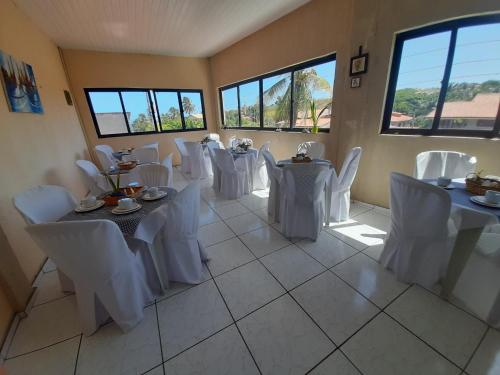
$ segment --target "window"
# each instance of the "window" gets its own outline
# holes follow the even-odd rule
[[[492,15],[455,20],[402,33],[397,35],[383,119],[382,133],[488,137],[498,137],[500,129],[500,37],[500,15]]]
[[[334,54],[275,72],[220,88],[219,92],[221,109],[221,115],[224,127],[229,128],[243,128],[259,130],[273,130],[278,128],[288,131],[301,131],[305,128],[311,128],[313,124],[311,113],[311,102],[315,103],[316,113],[320,130],[329,131],[332,115],[333,89],[336,63]]]
[[[167,132],[206,130],[206,122],[204,110],[203,95],[201,90],[142,89],[141,89],[84,89],[97,133],[99,137],[121,136]]]

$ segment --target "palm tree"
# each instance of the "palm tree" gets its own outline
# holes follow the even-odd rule
[[[298,116],[298,111],[303,111],[304,115],[306,116],[310,101],[313,100],[313,92],[320,90],[321,91],[329,92],[331,89],[329,82],[324,78],[318,75],[313,67],[294,72],[294,89],[293,94],[294,98],[293,117],[290,122],[294,124]],[[270,102],[275,99],[276,109],[273,116],[275,123],[288,120],[290,115],[291,95],[291,83],[288,75],[284,75],[281,79],[264,92],[264,101]]]
[[[183,109],[188,115],[188,116],[192,114],[195,110],[195,107],[191,101],[188,97],[183,97],[182,100]]]

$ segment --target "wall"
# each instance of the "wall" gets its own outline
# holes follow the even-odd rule
[[[109,88],[118,87],[147,88],[202,89],[204,96],[207,125],[208,129],[214,131],[216,127],[211,90],[210,72],[208,59],[200,58],[189,58],[134,54],[109,53],[74,50],[63,50],[63,56],[66,66],[73,94],[80,112],[86,134],[93,152],[95,144],[108,144],[115,149],[130,147],[139,147],[147,143],[160,142],[160,155],[161,159],[173,151],[175,163],[181,163],[173,139],[177,137],[181,137],[191,140],[201,140],[206,133],[200,131],[165,134],[153,134],[134,136],[99,138],[98,139],[83,88]]]
[[[36,78],[43,106],[45,111],[44,115],[10,112],[2,90],[0,98],[0,174],[2,181],[0,192],[0,223],[25,277],[31,281],[39,270],[45,258],[44,254],[38,249],[24,230],[25,223],[12,205],[12,199],[15,194],[38,184],[56,184],[65,186],[78,196],[84,193],[80,178],[74,164],[75,160],[84,156],[86,145],[74,107],[67,105],[62,91],[68,87],[57,47],[24,16],[10,0],[0,0],[0,49],[32,65]],[[0,305],[0,327],[4,324],[11,311],[3,301]],[[7,258],[2,256],[1,262],[8,262]],[[24,290],[18,293],[23,296]],[[25,287],[19,284],[19,288]]]

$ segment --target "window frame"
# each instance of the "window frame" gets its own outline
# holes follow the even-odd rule
[[[198,131],[207,131],[207,126],[203,90],[201,89],[181,89],[159,88],[142,88],[115,87],[111,88],[83,88],[87,101],[93,122],[98,138],[124,137],[128,136],[161,134],[166,133],[172,133]],[[90,96],[91,92],[105,92],[118,93],[127,129],[127,133],[101,134],[97,119]],[[150,107],[153,111],[152,116],[155,130],[144,132],[131,132],[129,122],[126,113],[124,102],[122,96],[122,92],[146,92]],[[161,121],[156,94],[158,92],[173,92],[177,93],[179,108],[181,116],[182,129],[161,130]],[[182,93],[200,93],[201,106],[203,118],[203,128],[186,128],[185,124],[184,113],[181,98]]]
[[[455,52],[456,42],[458,30],[463,27],[484,25],[496,23],[500,23],[500,14],[492,14],[488,15],[478,16],[457,19],[443,22],[403,32],[397,33],[395,38],[388,83],[383,109],[382,123],[380,134],[405,135],[440,136],[459,137],[500,138],[500,108],[498,109],[493,129],[489,130],[481,130],[439,129],[439,125],[443,108],[446,98]],[[434,118],[431,129],[397,128],[390,128],[390,122],[396,91],[397,82],[404,43],[407,40],[447,31],[451,32],[444,72],[441,87],[436,105]]]
[[[291,95],[290,116],[289,114],[290,124],[289,128],[279,128],[284,132],[301,132],[305,129],[310,129],[310,127],[295,127],[295,124],[292,125],[294,101],[294,72],[325,63],[336,61],[336,53],[330,53],[330,54],[301,63],[297,64],[271,72],[240,81],[227,85],[219,87],[218,89],[220,116],[221,122],[223,129],[234,130],[247,130],[270,131],[276,131],[277,127],[264,127],[264,111],[263,88],[263,80],[275,76],[287,73],[291,73],[291,79],[290,84],[292,88],[290,95]],[[260,127],[243,127],[241,124],[241,112],[239,86],[253,82],[259,82],[259,107]],[[222,92],[232,88],[237,88],[238,112],[239,126],[226,126],[224,122],[224,110]],[[335,66],[332,89],[332,108],[334,104],[335,78],[337,67]],[[331,121],[329,129],[320,128],[318,132],[329,133],[331,128]]]

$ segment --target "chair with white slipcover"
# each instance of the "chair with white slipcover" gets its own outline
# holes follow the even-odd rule
[[[168,187],[173,188],[173,154],[171,153],[165,157],[162,161],[161,164],[167,168],[168,172],[167,188]]]
[[[236,147],[236,142],[237,144],[238,140],[234,135],[230,137],[228,141],[228,148],[232,148]]]
[[[323,159],[325,151],[325,146],[322,142],[308,141],[310,142],[305,142],[298,145],[297,149],[297,153],[303,153],[308,154],[310,158],[315,159]]]
[[[266,162],[264,158],[263,151],[269,151],[271,142],[267,140],[260,148],[258,152],[255,169],[254,168],[253,184],[253,188],[258,190],[265,189],[269,186],[269,179],[268,174],[266,168]]]
[[[117,224],[108,220],[89,220],[30,225],[26,230],[40,247],[74,283],[79,313],[83,331],[87,335],[92,335],[110,316],[123,331],[127,332],[138,324],[144,318],[144,306],[152,301],[154,297],[146,281],[146,276],[140,261],[129,248]]]
[[[190,166],[191,178],[195,179],[206,178],[209,176],[209,171],[207,170],[207,166],[202,146],[199,142],[184,142],[184,145],[189,156]]]
[[[282,233],[288,238],[308,238],[315,241],[320,233],[324,223],[325,214],[324,199],[324,191],[327,180],[331,172],[329,166],[320,164],[291,164],[283,167],[283,180],[282,195],[280,205],[280,220]]]
[[[359,147],[355,147],[348,154],[342,166],[341,172],[337,175],[336,171],[332,167],[332,172],[330,180],[327,186],[327,221],[332,220],[336,222],[344,221],[349,219],[350,201],[350,189],[356,175],[362,153],[362,149]]]
[[[191,172],[190,164],[190,158],[185,146],[185,140],[182,138],[175,138],[174,141],[181,157],[181,172],[186,174]]]
[[[145,146],[145,147],[134,149],[131,154],[131,156],[133,160],[137,160],[141,163],[158,163],[159,161],[159,157],[158,150],[154,147]]]
[[[151,187],[168,186],[169,174],[168,168],[161,164],[143,164],[139,165],[135,168],[135,172],[141,181],[142,185]]]
[[[469,174],[474,172],[476,167],[477,159],[476,157],[463,153],[452,151],[427,151],[418,154],[416,157],[416,161],[414,173],[414,177],[418,179],[437,179],[438,177],[445,176],[452,179],[460,178],[464,178]]]
[[[160,265],[165,270],[161,273],[168,276],[168,280],[164,280],[165,285],[169,281],[181,282],[191,284],[197,284],[203,281],[203,262],[207,260],[207,255],[201,243],[198,239],[200,200],[200,186],[198,182],[192,182],[175,196],[168,204],[161,206],[160,210],[165,219],[165,224],[155,238],[155,246],[158,250],[157,253]]]
[[[100,172],[95,164],[90,161],[86,160],[78,160],[75,162],[82,175],[90,195],[98,196],[106,192],[100,187],[97,182],[98,177],[100,176]]]
[[[268,214],[274,221],[279,222],[281,193],[280,192],[283,176],[283,170],[277,166],[274,158],[270,151],[264,151],[262,152],[265,162],[270,185],[268,201]]]
[[[105,171],[107,171],[111,169],[116,167],[116,161],[113,155],[113,150],[111,146],[102,144],[103,145],[96,145],[95,147],[95,151],[100,164],[101,164],[101,168]]]
[[[394,272],[398,280],[409,283],[416,283],[426,287],[431,287],[445,276],[456,235],[456,229],[450,216],[451,208],[451,200],[449,194],[444,190],[440,188],[396,172],[391,173],[390,189],[391,227],[380,258],[380,264]]]
[[[249,194],[249,185],[248,176],[245,170],[237,168],[232,155],[228,150],[213,149],[215,160],[218,167],[221,172],[221,179],[220,192],[225,199],[237,199],[245,194]]]
[[[213,150],[216,149],[221,149],[220,144],[214,141],[211,141],[207,143],[207,147],[209,155],[211,161],[211,165],[213,177],[213,183],[212,187],[216,193],[220,192],[221,176],[221,172],[215,160],[215,158]]]

